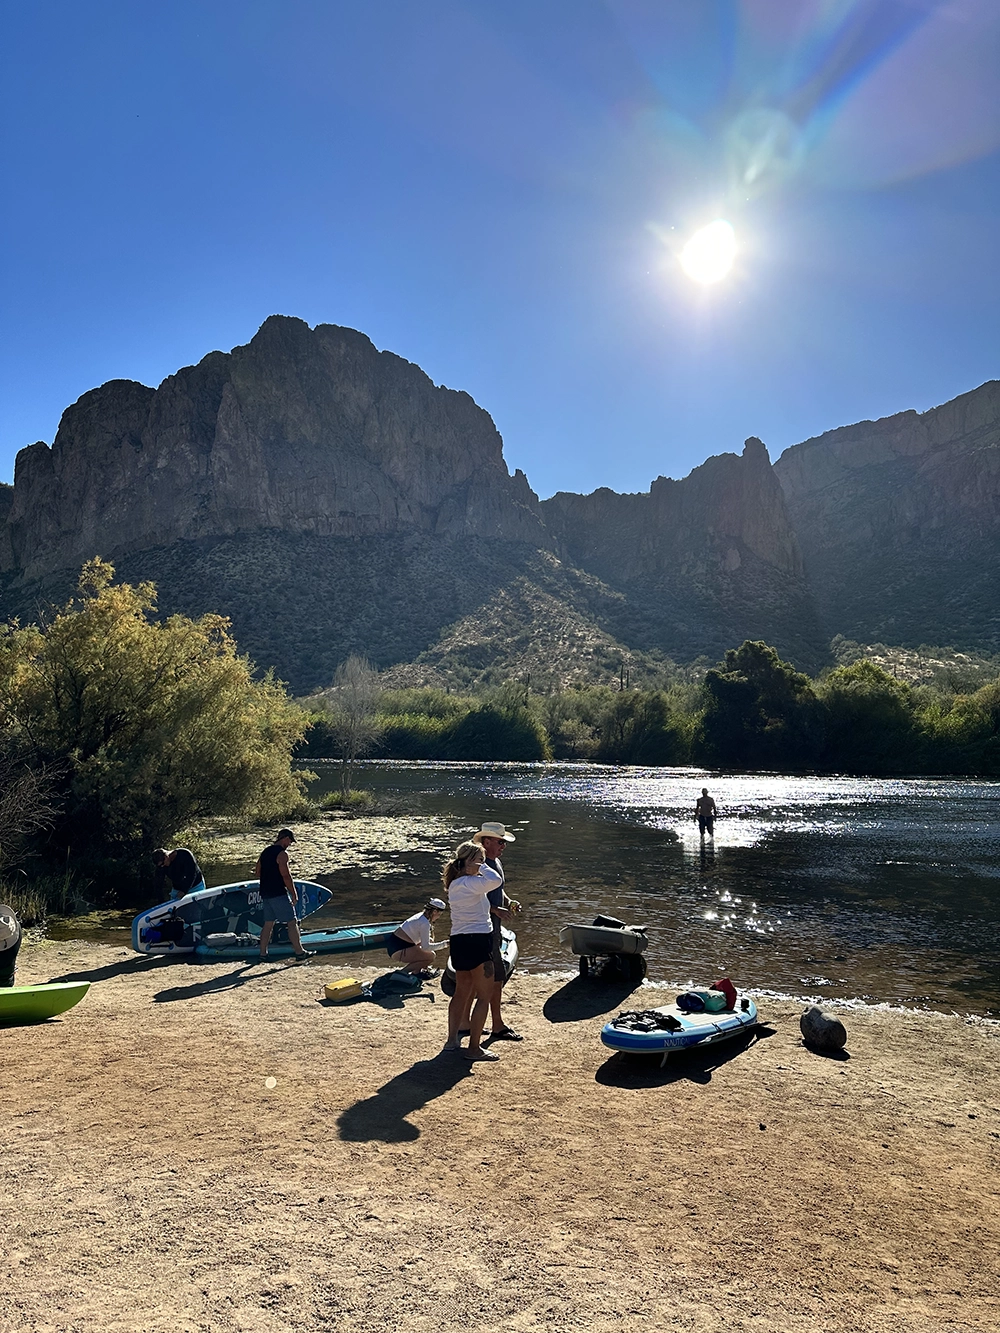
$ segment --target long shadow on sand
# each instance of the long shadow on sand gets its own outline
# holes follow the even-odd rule
[[[242,964],[231,972],[215,976],[207,980],[189,985],[172,987],[159,991],[152,998],[155,1003],[163,1003],[193,999],[202,996],[233,989],[248,983],[265,979],[277,972],[285,970],[280,964],[273,965],[265,971],[260,969],[260,964],[254,960]],[[255,969],[251,976],[247,974],[250,968]]]
[[[707,1085],[711,1080],[713,1072],[760,1041],[776,1035],[776,1030],[765,1025],[758,1025],[754,1029],[728,1041],[701,1048],[697,1047],[671,1054],[665,1066],[661,1068],[661,1056],[612,1054],[596,1072],[595,1081],[607,1086],[632,1089],[661,1087],[684,1081]]]
[[[638,980],[604,980],[597,978],[575,977],[546,999],[542,1011],[545,1018],[552,1023],[570,1022],[592,1018],[619,1008],[629,995],[642,983]]]
[[[414,1141],[420,1136],[420,1129],[405,1118],[436,1098],[445,1094],[463,1079],[472,1075],[472,1068],[469,1062],[455,1052],[442,1052],[430,1060],[419,1061],[378,1089],[374,1095],[347,1108],[338,1119],[338,1132],[341,1140],[357,1142],[377,1141],[389,1143]]]
[[[95,982],[107,980],[113,977],[125,974],[136,975],[146,971],[151,967],[164,965],[162,957],[147,955],[133,955],[114,964],[64,974],[50,979],[51,982],[62,982],[85,981]]]

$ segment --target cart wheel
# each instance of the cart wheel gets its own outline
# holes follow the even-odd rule
[[[585,978],[589,976],[589,958],[585,955],[581,955],[579,959],[579,973],[580,977]]]
[[[626,974],[629,980],[636,981],[640,981],[645,978],[647,971],[647,965],[645,960],[642,955],[629,955],[627,960],[623,959],[626,969]]]

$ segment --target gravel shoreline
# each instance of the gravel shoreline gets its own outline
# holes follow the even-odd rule
[[[140,958],[112,947],[46,942],[24,948],[19,982],[83,976],[95,982],[79,1008],[44,1026],[1,1030],[4,1139],[0,1240],[13,1276],[0,1293],[2,1333],[261,1333],[406,1330],[667,1329],[769,1333],[985,1333],[1000,1328],[996,1273],[1000,1225],[994,1190],[1000,1158],[1000,1032],[944,1015],[858,1010],[847,1015],[849,1060],[821,1059],[800,1044],[797,1003],[764,1001],[758,1039],[681,1057],[667,1067],[617,1058],[599,1044],[599,1028],[629,997],[577,979],[514,977],[509,1014],[526,1041],[502,1046],[500,1064],[474,1067],[441,1051],[446,1002],[435,984],[395,1001],[334,1007],[320,1003],[325,981],[376,972],[313,961],[307,967],[208,965]]]

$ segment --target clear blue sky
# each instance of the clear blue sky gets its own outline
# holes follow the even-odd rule
[[[61,411],[87,389],[115,377],[155,384],[179,367],[247,340],[273,312],[352,326],[423,367],[436,382],[468,390],[496,419],[510,467],[522,466],[536,490],[645,489],[657,474],[681,476],[708,456],[760,435],[775,458],[785,446],[840,424],[939,403],[1000,374],[1000,4],[995,0],[264,0],[37,0],[3,6],[2,404],[0,477],[11,478],[15,450],[39,438],[52,441]],[[676,251],[697,227],[719,217],[732,223],[738,247],[733,271],[713,286],[698,286],[679,267]]]

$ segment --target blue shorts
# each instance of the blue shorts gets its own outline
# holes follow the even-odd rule
[[[263,918],[265,923],[270,921],[287,924],[295,919],[294,908],[289,896],[285,893],[280,895],[270,896],[261,896]]]

